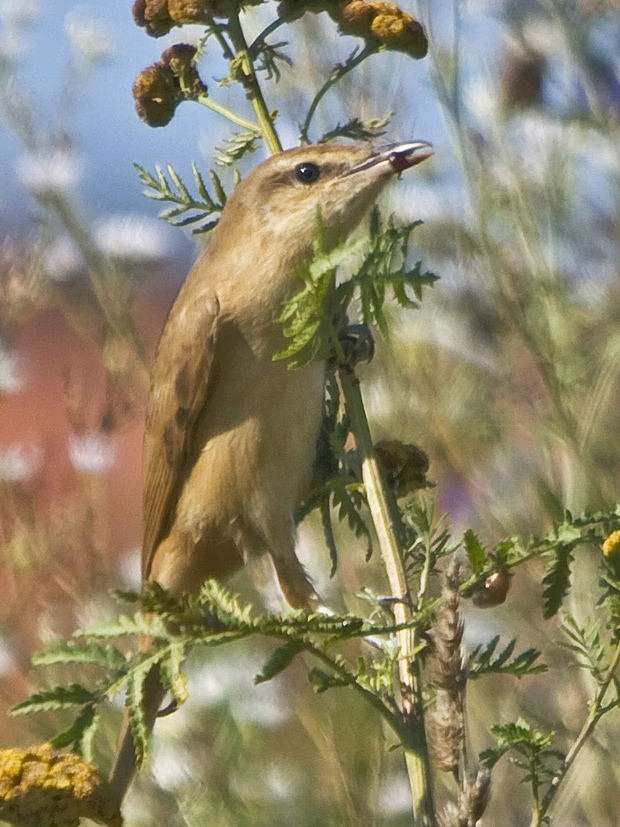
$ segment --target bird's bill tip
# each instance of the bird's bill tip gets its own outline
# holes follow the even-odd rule
[[[387,149],[385,153],[390,164],[396,173],[400,173],[404,170],[414,166],[433,156],[433,150],[432,145],[424,141],[413,141],[392,146]]]

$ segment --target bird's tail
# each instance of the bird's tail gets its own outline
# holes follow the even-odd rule
[[[137,759],[131,732],[128,713],[125,713],[109,781],[114,796],[120,806],[128,789],[132,782],[137,770]],[[166,693],[161,681],[158,667],[153,667],[145,679],[143,708],[146,728],[149,736],[153,728],[157,714]]]

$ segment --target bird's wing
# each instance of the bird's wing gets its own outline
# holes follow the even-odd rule
[[[179,496],[190,471],[188,463],[194,425],[207,399],[209,384],[211,380],[220,307],[218,299],[211,290],[203,290],[176,302],[161,339],[151,375],[151,388],[144,443],[144,533],[142,555],[142,574],[144,579],[148,578],[156,549],[170,530]]]

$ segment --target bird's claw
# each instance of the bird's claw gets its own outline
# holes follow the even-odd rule
[[[340,331],[338,338],[344,355],[344,362],[348,367],[353,367],[358,363],[362,361],[371,361],[375,352],[375,345],[374,338],[370,329],[367,325],[361,324],[348,325]]]

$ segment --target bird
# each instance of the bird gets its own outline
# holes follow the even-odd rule
[[[238,184],[224,207],[208,247],[191,270],[174,303],[160,339],[152,368],[143,451],[144,489],[143,582],[154,581],[176,596],[195,594],[208,578],[224,582],[248,561],[270,555],[285,600],[293,608],[314,612],[320,607],[317,592],[296,555],[294,511],[310,485],[315,447],[323,415],[325,363],[317,360],[293,371],[272,357],[287,344],[278,318],[286,301],[300,289],[299,267],[313,258],[319,209],[324,251],[334,248],[354,230],[389,180],[430,156],[430,145],[420,140],[375,149],[367,145],[326,143],[295,148],[277,154],[262,162]],[[113,794],[121,801],[137,769],[130,729],[125,719],[110,779]],[[155,668],[145,682],[144,718],[150,731],[165,693]]]

